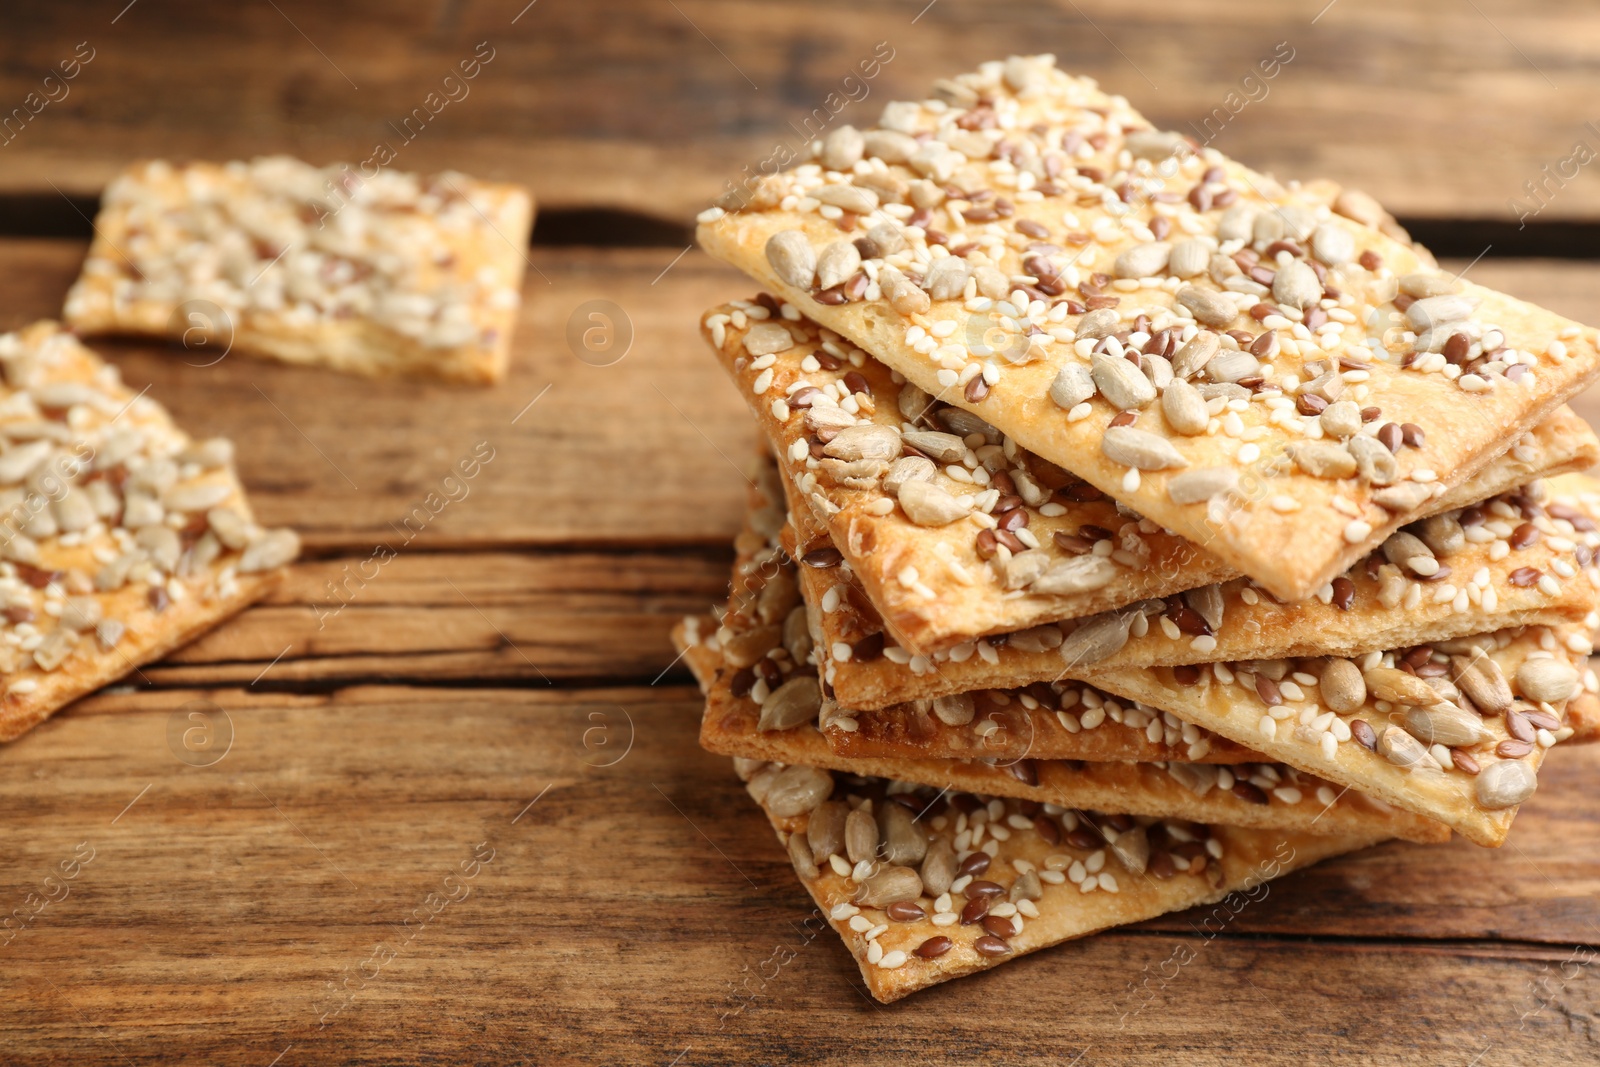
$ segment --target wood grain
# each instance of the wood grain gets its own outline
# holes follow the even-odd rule
[[[1067,69],[1095,76],[1165,126],[1187,130],[1221,106],[1231,113],[1213,143],[1232,155],[1284,177],[1327,177],[1368,190],[1402,215],[1515,219],[1508,202],[1583,139],[1600,149],[1589,104],[1600,94],[1600,13],[1580,0],[1528,5],[1514,0],[1304,3],[1017,2],[1004,5],[968,0],[738,4],[722,0],[617,0],[609,4],[364,2],[332,5],[296,0],[226,9],[193,1],[135,6],[111,3],[18,9],[0,18],[0,114],[18,106],[83,41],[95,58],[6,144],[0,190],[94,194],[128,160],[153,156],[229,159],[285,151],[319,162],[366,159],[386,141],[405,170],[453,169],[527,183],[549,207],[617,207],[685,222],[732,178],[771,155],[833,91],[855,92],[839,121],[871,122],[885,99],[922,97],[932,80],[1014,52],[1055,51]],[[488,65],[406,141],[401,124],[483,41],[494,54]],[[1600,217],[1600,183],[1578,176],[1555,188],[1541,220]],[[861,92],[842,83],[883,41],[894,57]],[[1293,50],[1293,60],[1270,82],[1244,82],[1281,41]]]
[[[696,696],[683,689],[598,689],[557,693],[365,686],[313,697],[212,690],[235,727],[231,751],[210,768],[181,764],[168,747],[168,724],[195,692],[96,697],[24,738],[0,762],[0,799],[9,815],[3,892],[19,906],[84,841],[95,851],[69,890],[4,947],[6,1056],[46,1061],[70,1046],[74,1062],[322,1062],[745,1063],[756,1048],[764,1062],[1066,1062],[1089,1046],[1088,1063],[1264,1062],[1429,1063],[1504,1063],[1589,1061],[1600,991],[1587,967],[1561,964],[1594,940],[1597,865],[1584,783],[1600,771],[1600,750],[1558,754],[1518,827],[1514,851],[1391,845],[1294,875],[1207,940],[1192,912],[1058,948],[882,1009],[862,999],[850,961],[831,933],[807,937],[808,903],[764,821],[722,761],[695,747]],[[458,897],[424,923],[403,924],[432,894]],[[482,841],[494,856],[469,879],[459,869]],[[1185,968],[1161,967],[1181,945],[1196,957]]]

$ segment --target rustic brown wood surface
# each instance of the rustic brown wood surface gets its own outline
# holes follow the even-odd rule
[[[548,206],[617,207],[683,222],[746,166],[755,168],[782,143],[805,143],[804,120],[834,92],[849,102],[836,121],[871,121],[885,100],[922,96],[933,79],[1012,52],[1054,51],[1063,67],[1094,76],[1168,127],[1197,131],[1226,151],[1286,177],[1328,177],[1364,188],[1402,215],[1515,219],[1507,202],[1570,157],[1579,139],[1600,150],[1592,104],[1600,94],[1600,21],[1585,0],[1381,3],[1377,0],[1249,0],[1232,4],[1031,0],[1001,5],[979,0],[860,0],[749,5],[717,0],[423,2],[322,4],[301,0],[234,6],[106,0],[90,5],[44,5],[11,15],[19,32],[0,35],[0,105],[8,113],[83,45],[92,58],[6,145],[0,189],[93,194],[127,159],[148,156],[238,157],[283,150],[320,162],[366,159],[383,142],[407,169],[453,168],[530,183]],[[1600,218],[1600,184],[1573,165],[1541,218]],[[889,59],[871,80],[846,81],[882,42]],[[1282,43],[1289,61],[1267,80],[1258,68]],[[470,81],[459,80],[459,63],[489,55]]]
[[[1295,56],[1219,133],[1220,148],[1283,176],[1328,176],[1368,189],[1404,216],[1435,221],[1474,279],[1600,323],[1600,265],[1502,257],[1507,240],[1573,253],[1551,220],[1600,221],[1600,185],[1586,172],[1555,187],[1527,238],[1507,201],[1595,132],[1600,16],[1577,0],[1534,6],[1503,0],[1201,4],[905,2],[740,5],[719,0],[228,6],[115,0],[0,14],[0,330],[55,315],[84,253],[85,211],[107,177],[132,158],[293,152],[317,161],[361,158],[486,40],[494,57],[397,157],[405,169],[455,168],[531,184],[562,247],[534,244],[510,380],[493,391],[367,380],[131,341],[95,345],[194,432],[232,436],[257,512],[304,533],[307,556],[266,603],[0,750],[0,1037],[0,1064],[637,1063],[1434,1063],[1467,1066],[1600,1062],[1599,748],[1555,753],[1505,849],[1389,845],[1290,876],[1209,939],[1189,912],[1051,950],[884,1007],[872,1002],[726,763],[695,746],[698,702],[666,633],[723,591],[753,429],[740,400],[696,339],[696,312],[753,287],[677,240],[693,212],[744,166],[758,163],[883,40],[894,54],[838,121],[870,121],[883,100],[919,92],[933,76],[1012,51],[1050,49],[1178,129],[1203,120],[1281,40]],[[61,98],[8,128],[4,118],[85,42],[91,53]],[[455,461],[483,441],[495,457],[470,484],[445,485]],[[621,359],[568,340],[599,321],[629,343]],[[371,579],[360,575],[380,544],[395,554]],[[1600,395],[1578,407],[1600,421]]]

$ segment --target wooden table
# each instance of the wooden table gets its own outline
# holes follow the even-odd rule
[[[1571,1063],[1600,1061],[1597,749],[1557,752],[1506,848],[1387,846],[1289,877],[1211,938],[1185,913],[1064,946],[884,1008],[870,1001],[833,934],[822,932],[769,829],[721,760],[695,746],[699,699],[666,640],[669,625],[723,590],[752,428],[739,400],[694,337],[697,310],[752,287],[686,246],[688,219],[743,166],[762,158],[881,41],[894,51],[852,119],[981,58],[1047,47],[1180,129],[1210,112],[1282,40],[1295,57],[1224,129],[1219,146],[1280,175],[1329,176],[1376,193],[1463,267],[1491,243],[1472,277],[1600,322],[1600,277],[1593,256],[1600,181],[1581,171],[1522,230],[1507,201],[1595,133],[1600,17],[1585,3],[1155,3],[812,2],[744,5],[706,0],[203,4],[116,1],[0,15],[0,111],[15,106],[84,41],[94,58],[0,149],[0,328],[55,314],[82,257],[95,194],[115,168],[139,156],[360,158],[484,41],[495,58],[400,154],[399,165],[526,181],[542,199],[511,380],[491,391],[357,380],[237,358],[199,369],[159,346],[99,346],[196,434],[228,433],[263,521],[299,528],[307,555],[275,597],[193,645],[0,749],[0,890],[15,908],[68,869],[67,889],[0,950],[0,1063],[538,1063]],[[564,339],[575,308],[608,299],[634,338],[621,362],[576,358]],[[495,459],[409,543],[396,527],[479,442]],[[199,757],[180,740],[195,711],[210,711],[217,746]],[[381,543],[397,552],[371,581],[347,580]],[[1161,965],[1182,945],[1196,958],[1179,971]]]

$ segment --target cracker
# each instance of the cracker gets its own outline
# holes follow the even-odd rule
[[[84,271],[68,295],[64,317],[79,332],[149,335],[181,340],[197,361],[213,362],[230,349],[364,375],[423,375],[470,383],[493,383],[505,377],[533,214],[532,198],[519,186],[482,182],[451,171],[430,177],[384,171],[364,177],[347,166],[316,168],[283,156],[229,164],[144,162],[130,166],[107,187]]]
[[[1532,794],[1544,750],[1578,732],[1565,716],[1566,698],[1537,699],[1558,694],[1555,688],[1533,688],[1531,680],[1543,662],[1570,694],[1600,691],[1588,662],[1592,625],[1530,628],[1368,656],[1357,665],[1341,659],[1260,662],[1093,672],[1089,678],[1095,686],[1166,711],[1313,774],[1404,809],[1434,818],[1479,844],[1493,847],[1503,843],[1520,801]],[[1479,676],[1499,674],[1501,697],[1475,703],[1468,683],[1455,684],[1472,661]],[[1404,704],[1400,698],[1439,700],[1433,705]]]
[[[1234,569],[1154,523],[1125,514],[1098,491],[1018,448],[1002,446],[1002,437],[964,411],[915,395],[900,404],[901,387],[883,364],[852,353],[808,320],[776,327],[763,304],[743,302],[717,308],[705,319],[707,339],[748,400],[783,469],[806,549],[819,548],[818,563],[840,557],[849,563],[881,620],[894,642],[914,654],[933,657],[973,638],[1081,617],[1236,577]],[[1587,468],[1600,459],[1600,443],[1584,421],[1563,407],[1468,481],[1433,498],[1422,511],[1430,514],[1475,503],[1549,473]],[[891,464],[919,444],[942,465],[920,464],[924,477],[958,501],[972,501],[966,517],[940,526],[918,525],[895,501]],[[855,455],[850,437],[834,439],[845,428],[852,435],[881,434],[889,447],[900,434],[901,449],[869,466],[827,454]],[[1070,592],[1039,592],[1075,570]],[[945,429],[974,430],[966,445]],[[838,553],[815,544],[825,529]]]
[[[782,296],[785,316],[808,315],[873,354],[924,390],[981,416],[1018,444],[1076,474],[1291,601],[1309,596],[1415,515],[1439,486],[1463,481],[1600,373],[1595,332],[1543,309],[1439,272],[1429,257],[1374,227],[1382,212],[1364,196],[1301,193],[1171,134],[1158,134],[1122,99],[1054,69],[1052,56],[1013,58],[943,82],[936,100],[888,104],[876,130],[836,130],[820,147],[821,159],[763,180],[700,216],[699,243]],[[1209,393],[1209,408],[1194,422],[1194,391],[1168,384],[1173,359]],[[1201,332],[1221,349],[1200,370],[1197,364]],[[1145,373],[1129,376],[1124,354],[1136,355]],[[1397,453],[1377,440],[1399,434]]]
[[[0,741],[15,738],[63,706],[176,648],[269,592],[299,549],[291,531],[265,531],[255,524],[232,464],[232,446],[225,440],[191,441],[157,402],[124,386],[117,372],[53,323],[43,322],[0,337],[0,434],[7,446],[0,454],[0,714]]]
[[[800,578],[808,600],[831,608],[820,613],[819,647],[827,651],[823,672],[843,705],[863,709],[991,687],[1014,687],[1056,679],[1064,671],[1334,654],[1346,656],[1465,636],[1514,626],[1572,621],[1596,610],[1593,582],[1561,579],[1580,572],[1600,581],[1594,562],[1600,539],[1593,525],[1600,508],[1592,478],[1564,474],[1406,528],[1405,533],[1422,536],[1429,560],[1410,565],[1405,554],[1416,542],[1396,538],[1308,600],[1284,605],[1249,579],[1239,578],[1119,612],[972,640],[932,655],[914,654],[890,636],[851,567],[801,566]],[[1523,529],[1548,507],[1584,525],[1569,538]],[[800,508],[792,509],[793,539],[812,546],[832,544]],[[797,558],[826,562],[834,556],[789,546]]]
[[[870,994],[886,1004],[937,983],[995,967],[1007,960],[1063,941],[1193,906],[1228,900],[1226,918],[1267,894],[1252,892],[1271,879],[1314,862],[1380,842],[1380,835],[1319,836],[1145,819],[1116,819],[1015,800],[946,794],[882,779],[858,778],[801,768],[740,764],[749,791],[768,815],[804,886],[857,961]],[[841,847],[830,851],[821,820],[840,811],[835,805],[923,830],[893,858],[853,867]],[[978,827],[1002,829],[1006,838],[977,841]],[[807,800],[808,786],[821,802],[794,814]],[[864,884],[878,895],[861,898]],[[954,861],[958,879],[946,878]]]

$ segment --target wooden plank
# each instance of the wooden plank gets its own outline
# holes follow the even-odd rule
[[[57,96],[10,136],[0,190],[93,193],[126,161],[151,156],[232,158],[287,151],[319,162],[368,159],[383,141],[406,170],[450,168],[528,183],[548,206],[615,206],[684,222],[744,168],[769,157],[833,91],[857,96],[838,121],[870,122],[884,99],[921,97],[932,80],[1016,51],[1054,50],[1066,68],[1095,76],[1166,126],[1187,130],[1224,107],[1214,144],[1248,162],[1286,177],[1327,177],[1364,188],[1404,215],[1514,219],[1507,201],[1570,155],[1577,139],[1600,149],[1587,103],[1600,95],[1600,14],[1579,0],[1531,6],[1514,0],[1309,3],[1018,2],[1001,7],[975,0],[944,0],[927,8],[885,0],[739,5],[723,0],[536,5],[472,3],[325,4],[296,0],[226,11],[188,0],[89,17],[74,7],[10,15],[0,36],[0,104],[8,114],[41,88]],[[1600,183],[1568,176],[1542,218],[1600,217]],[[95,57],[63,86],[42,81],[85,40]],[[843,83],[881,41],[894,56],[871,82]],[[471,81],[443,84],[481,41],[492,58]],[[1248,81],[1282,41],[1294,57],[1272,80]],[[409,130],[402,125],[430,92],[457,96]]]
[[[668,638],[669,627],[685,615],[703,613],[713,601],[726,598],[731,550],[712,553],[408,553],[379,566],[347,557],[301,562],[272,597],[158,665],[143,668],[138,679],[158,685],[301,684],[376,678],[439,681],[551,682],[590,679],[688,679]]]
[[[0,1012],[0,1039],[11,1058],[46,1059],[71,1046],[75,1063],[166,1063],[179,1056],[221,1063],[385,1062],[746,1062],[757,1047],[764,1062],[1068,1062],[1088,1046],[1092,1062],[1167,1063],[1302,1063],[1309,1047],[1321,1062],[1449,1062],[1518,1063],[1535,1047],[1544,1062],[1587,1062],[1600,989],[1572,958],[1575,944],[1593,944],[1597,874],[1585,784],[1600,770],[1600,750],[1558,755],[1506,851],[1389,846],[1294,875],[1207,940],[1194,913],[1060,947],[882,1009],[862,999],[849,959],[828,933],[808,937],[809,906],[768,828],[722,761],[695,747],[696,699],[682,688],[544,692],[363,687],[312,697],[218,689],[208,695],[231,716],[232,748],[208,768],[179,762],[167,739],[195,692],[93,698],[10,746],[0,761],[0,802],[8,813],[0,889],[16,908],[85,843],[94,856],[1,952],[8,995]]]

